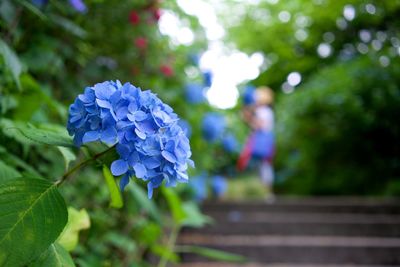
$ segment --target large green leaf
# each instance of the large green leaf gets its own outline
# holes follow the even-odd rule
[[[67,209],[63,198],[58,191],[55,185],[43,179],[21,178],[0,184],[0,266],[21,266],[33,260],[43,253],[56,239],[63,229],[67,221]]]
[[[6,65],[10,71],[19,89],[21,88],[20,83],[19,77],[22,71],[22,67],[20,62],[17,56],[14,52],[4,41],[0,39],[0,54],[3,58]]]
[[[85,209],[77,210],[72,207],[68,207],[68,222],[57,242],[64,247],[67,251],[71,251],[77,246],[79,239],[79,231],[84,229],[88,229],[90,226],[90,219],[89,215]]]
[[[33,143],[37,143],[57,146],[70,147],[74,147],[74,145],[71,137],[68,136],[66,132],[55,131],[48,129],[40,129],[33,126],[20,126],[16,127],[11,127],[5,130],[14,131],[20,134]]]
[[[14,178],[21,176],[21,175],[18,171],[11,167],[5,164],[4,162],[0,161],[0,184]]]
[[[75,265],[71,257],[67,251],[60,245],[56,243],[50,245],[48,249],[36,260],[29,265],[29,267],[74,267]]]
[[[103,174],[105,178],[108,189],[109,189],[111,201],[110,199],[110,206],[116,208],[120,208],[123,206],[123,202],[122,198],[121,193],[115,179],[106,165],[103,165]]]

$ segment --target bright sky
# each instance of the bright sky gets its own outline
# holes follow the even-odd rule
[[[208,50],[203,53],[200,59],[200,67],[202,71],[211,70],[213,74],[213,81],[211,87],[207,92],[206,96],[211,105],[224,109],[235,107],[239,96],[239,92],[236,86],[242,83],[257,78],[260,73],[260,69],[264,61],[264,56],[260,53],[255,53],[251,55],[246,55],[245,53],[235,50],[229,50],[222,41],[225,31],[218,21],[216,13],[216,7],[204,0],[177,0],[179,6],[188,14],[198,17],[200,24],[204,27],[209,43]],[[165,11],[160,20],[159,25],[161,33],[171,37],[173,44],[191,45],[195,37],[193,32],[181,22],[177,16],[170,11]]]

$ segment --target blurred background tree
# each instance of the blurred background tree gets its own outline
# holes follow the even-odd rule
[[[364,1],[352,0],[334,1],[322,0],[304,1],[300,0],[288,1],[270,0],[266,1],[251,1],[244,5],[226,1],[231,16],[222,16],[228,29],[227,40],[235,44],[237,48],[247,53],[261,53],[264,57],[263,71],[253,83],[257,85],[269,85],[279,93],[276,105],[278,146],[276,163],[278,171],[279,187],[282,192],[299,194],[399,194],[400,184],[400,145],[398,141],[400,131],[396,118],[400,112],[399,66],[400,44],[399,18],[400,10],[400,1]]]

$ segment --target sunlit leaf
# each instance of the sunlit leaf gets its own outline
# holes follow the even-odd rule
[[[79,240],[79,231],[90,228],[90,219],[89,215],[85,209],[77,210],[72,207],[68,207],[68,222],[66,226],[57,241],[60,245],[68,251],[72,251],[77,245]]]
[[[123,202],[122,198],[121,193],[115,179],[106,165],[103,165],[103,174],[105,178],[108,189],[109,189],[111,201],[110,199],[110,206],[116,208],[120,208],[123,206]]]

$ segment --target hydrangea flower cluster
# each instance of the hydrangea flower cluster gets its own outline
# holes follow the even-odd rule
[[[222,140],[222,145],[225,151],[233,153],[238,151],[239,147],[238,141],[234,135],[229,133],[230,134],[225,135]]]
[[[165,178],[167,186],[175,186],[177,182],[188,182],[187,165],[194,166],[193,161],[190,160],[191,153],[189,141],[182,129],[178,124],[179,119],[171,107],[165,104],[154,94],[150,90],[142,91],[129,83],[122,84],[118,81],[106,81],[85,89],[84,93],[79,95],[69,109],[69,116],[67,128],[70,135],[74,135],[74,141],[77,146],[91,142],[100,141],[109,145],[115,145],[120,158],[111,164],[111,171],[114,176],[124,175],[120,181],[121,191],[129,182],[129,178],[134,175],[138,178],[148,181],[148,195],[150,199],[154,189],[161,185]]]
[[[212,191],[214,195],[215,196],[219,198],[220,197],[222,197],[227,190],[227,183],[226,178],[220,175],[215,175],[215,176],[211,178],[211,185]]]
[[[204,117],[202,123],[202,130],[203,138],[208,141],[211,142],[215,142],[221,138],[223,133],[225,129],[226,124],[225,120],[223,116],[219,114],[210,112],[212,113],[207,113]]]
[[[251,85],[247,85],[249,86],[246,86],[242,95],[243,99],[243,104],[247,106],[247,105],[251,105],[255,103],[255,87]]]
[[[185,88],[185,97],[188,103],[195,104],[201,103],[205,101],[205,97],[203,93],[203,88],[201,85],[193,83],[189,83],[191,84],[187,84]]]

